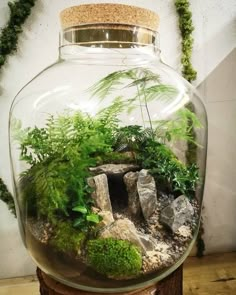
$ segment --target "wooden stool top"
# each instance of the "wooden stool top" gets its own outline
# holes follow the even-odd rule
[[[117,293],[117,295],[183,295],[182,282],[182,265],[178,269],[169,276],[157,284],[144,289],[130,292],[121,293]],[[40,285],[40,294],[43,295],[104,295],[104,293],[90,293],[92,292],[78,290],[64,285],[56,281],[45,274],[39,269],[37,269],[37,273]]]

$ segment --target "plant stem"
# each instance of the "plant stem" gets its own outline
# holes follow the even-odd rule
[[[154,131],[151,119],[151,117],[148,106],[147,101],[145,90],[145,85],[143,85],[142,88],[144,94],[144,98],[145,106],[147,113],[150,125],[150,130],[151,128],[153,139],[154,137]]]
[[[138,97],[140,106],[141,115],[143,123],[144,128],[146,128],[145,125],[145,123],[143,111],[141,101],[141,97],[139,87],[137,84]]]

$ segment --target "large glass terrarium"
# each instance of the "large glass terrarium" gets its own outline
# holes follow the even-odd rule
[[[184,260],[189,253],[197,235],[201,211],[205,172],[207,133],[207,121],[204,107],[192,86],[173,70],[160,60],[157,35],[158,16],[149,10],[118,4],[79,5],[61,12],[62,31],[58,61],[38,75],[19,92],[12,105],[10,116],[10,146],[15,193],[20,229],[24,243],[33,259],[42,270],[56,279],[75,288],[106,293],[132,290],[159,281],[176,269]]]

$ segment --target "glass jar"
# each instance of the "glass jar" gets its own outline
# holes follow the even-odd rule
[[[77,6],[64,10],[61,15],[62,28],[58,61],[39,74],[22,89],[13,102],[10,113],[10,151],[19,225],[24,243],[36,264],[46,273],[64,284],[83,290],[112,293],[137,289],[161,280],[176,269],[188,255],[196,239],[200,219],[205,173],[207,134],[207,121],[205,109],[194,88],[177,73],[161,61],[157,35],[158,16],[151,11],[136,7],[116,4],[95,4]]]

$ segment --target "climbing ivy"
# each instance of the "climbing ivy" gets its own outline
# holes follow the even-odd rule
[[[190,82],[196,80],[197,74],[197,73],[193,67],[191,61],[193,45],[194,40],[193,39],[192,33],[194,29],[192,18],[192,14],[190,10],[190,5],[189,0],[175,0],[175,4],[176,8],[179,18],[179,26],[182,37],[182,55],[181,59],[182,67],[182,74],[184,78]]]
[[[17,50],[18,38],[19,35],[22,31],[22,26],[31,12],[31,8],[35,5],[36,0],[17,0],[19,1],[9,2],[8,4],[10,11],[10,17],[6,26],[2,29],[0,37],[0,68],[5,64],[8,56],[9,55],[13,53]]]
[[[1,200],[7,204],[10,211],[12,213],[16,216],[16,212],[14,203],[13,198],[13,197],[9,191],[8,190],[2,179],[0,177],[0,200]]]
[[[35,5],[36,0],[20,0],[16,1],[10,2],[8,4],[10,11],[10,16],[8,21],[5,27],[1,30],[0,35],[0,70],[7,61],[7,57],[17,51],[18,38],[20,33],[22,32],[22,27],[28,16],[30,15],[32,7]],[[11,212],[15,215],[15,208],[13,198],[11,194],[8,190],[2,179],[0,177],[0,199],[4,201],[8,206]]]
[[[194,29],[192,18],[192,14],[190,10],[190,5],[189,0],[175,0],[175,4],[177,12],[179,16],[179,26],[182,38],[182,55],[181,59],[182,67],[182,73],[183,77],[191,83],[192,81],[196,80],[197,74],[196,70],[193,67],[191,61],[193,46],[194,39],[193,38],[192,33]],[[201,220],[199,231],[196,244],[197,246],[197,256],[200,257],[204,256],[205,247],[205,243],[203,239],[204,229],[203,224],[203,220]],[[196,146],[188,142],[188,146],[186,156],[188,163],[196,162],[197,153]],[[194,113],[194,107],[191,103],[187,107]],[[191,136],[195,139],[196,135],[193,129]]]

